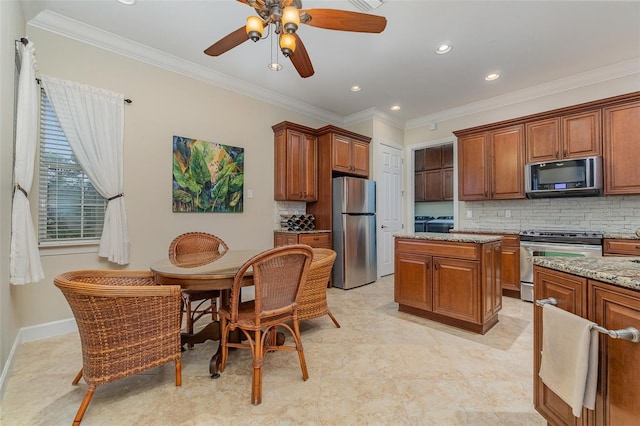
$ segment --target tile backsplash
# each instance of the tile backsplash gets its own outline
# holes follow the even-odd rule
[[[306,202],[300,201],[275,201],[274,222],[274,230],[280,229],[281,215],[289,216],[294,214],[298,215],[302,215],[306,214]]]
[[[458,229],[465,230],[510,231],[518,231],[531,229],[544,230],[591,231],[609,234],[634,234],[640,227],[640,196],[615,196],[510,200],[496,200],[459,203],[458,222]],[[471,218],[467,218],[470,212]]]

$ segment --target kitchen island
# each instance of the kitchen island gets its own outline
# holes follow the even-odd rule
[[[617,331],[633,328],[640,331],[640,257],[569,258],[565,257],[533,257],[534,271],[534,296],[537,301],[553,298],[557,307],[587,319],[608,330]],[[640,381],[640,342],[616,338],[603,333],[599,335],[598,383],[595,410],[583,409],[581,418],[574,417],[570,406],[546,386],[538,376],[541,361],[542,339],[542,306],[534,306],[534,407],[551,424],[622,425],[638,424],[640,417],[640,393],[637,386]],[[640,340],[636,334],[634,340]]]
[[[500,273],[501,249],[501,237],[472,234],[424,233],[395,235],[395,258],[394,299],[399,305],[399,311],[412,314],[477,333],[484,334],[498,322],[498,313],[502,306]]]

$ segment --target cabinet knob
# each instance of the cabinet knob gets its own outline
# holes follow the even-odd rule
[[[438,270],[438,262],[436,261],[432,262],[434,263],[434,269],[437,270]]]
[[[425,263],[427,271],[429,268],[430,270],[430,262],[428,259]]]
[[[565,149],[563,152],[564,157],[566,158],[567,156],[567,152]]]
[[[559,158],[559,154],[558,156],[559,152],[557,150],[555,153],[555,157],[556,159]]]

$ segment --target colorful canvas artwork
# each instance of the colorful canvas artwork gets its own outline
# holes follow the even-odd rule
[[[206,141],[177,136],[173,136],[173,212],[243,212],[244,161],[244,148],[229,146]]]

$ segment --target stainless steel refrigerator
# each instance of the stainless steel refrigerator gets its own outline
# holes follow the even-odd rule
[[[351,177],[339,177],[333,179],[332,194],[333,216],[333,246],[337,254],[333,275],[333,287],[348,289],[374,282],[377,278],[376,227],[375,203],[375,181]]]

